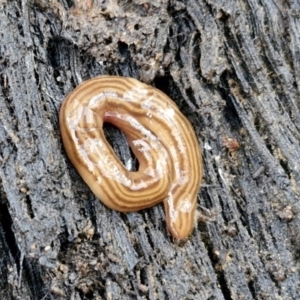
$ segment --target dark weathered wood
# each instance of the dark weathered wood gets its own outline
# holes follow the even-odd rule
[[[10,1],[0,0],[0,232],[0,299],[262,299],[300,299],[299,247],[300,229],[300,132],[299,93],[300,77],[300,5],[298,1],[212,0],[99,1],[95,0]],[[199,199],[198,215],[193,234],[184,245],[174,244],[166,228],[162,205],[137,213],[123,214],[106,209],[92,194],[67,159],[60,138],[58,114],[62,100],[79,82],[100,74],[114,74],[133,77],[162,89],[173,99],[193,124],[203,148],[205,176]],[[106,128],[108,138],[125,164],[132,158],[123,136],[112,128]],[[240,147],[236,150],[229,138],[235,139]]]

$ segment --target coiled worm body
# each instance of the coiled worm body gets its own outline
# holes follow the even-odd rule
[[[182,239],[188,236],[193,228],[198,192],[202,178],[202,163],[199,145],[192,127],[188,120],[184,117],[172,100],[159,90],[131,78],[112,76],[100,76],[83,82],[65,98],[60,111],[60,125],[63,143],[69,158],[91,190],[105,205],[112,209],[123,212],[136,211],[150,207],[160,202],[164,202],[168,229],[175,238]],[[138,171],[134,172],[128,171],[118,158],[104,136],[103,127],[104,122],[111,123],[123,131],[132,150],[139,162]]]

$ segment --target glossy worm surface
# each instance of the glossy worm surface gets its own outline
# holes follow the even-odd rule
[[[60,112],[60,126],[64,145],[68,156],[75,167],[96,196],[108,207],[115,210],[125,212],[135,211],[150,207],[160,202],[164,202],[167,224],[172,235],[179,240],[188,236],[193,229],[198,190],[202,179],[202,163],[199,145],[192,127],[188,120],[184,117],[172,100],[159,90],[131,78],[112,76],[100,76],[82,83],[64,99]],[[123,131],[132,150],[139,162],[138,172],[128,171],[116,155],[104,136],[103,127],[104,122],[111,123]]]

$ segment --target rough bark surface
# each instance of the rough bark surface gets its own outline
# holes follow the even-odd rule
[[[300,0],[238,0],[80,0],[0,0],[0,295],[0,299],[276,299],[300,299],[299,255],[300,251],[300,111]],[[193,124],[203,150],[205,176],[198,200],[198,214],[193,233],[183,246],[173,241],[165,226],[165,217],[162,204],[142,212],[123,214],[109,210],[91,193],[68,160],[62,146],[58,122],[59,108],[64,97],[80,82],[100,74],[130,76],[157,87],[169,95]],[[106,127],[107,137],[124,164],[132,159],[124,136],[114,128]]]

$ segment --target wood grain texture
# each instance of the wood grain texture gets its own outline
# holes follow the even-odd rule
[[[60,110],[60,125],[64,146],[70,159],[84,180],[99,199],[106,205],[115,210],[125,212],[141,210],[153,206],[160,202],[164,202],[168,227],[173,236],[178,239],[186,238],[193,228],[198,192],[202,178],[202,163],[199,145],[191,124],[183,115],[171,99],[157,89],[142,83],[132,78],[113,76],[100,76],[83,83],[67,96]],[[103,127],[104,122],[112,123],[125,133],[128,143],[139,162],[139,168],[137,172],[128,171],[118,158],[104,136]]]
[[[237,1],[173,1],[155,0],[142,5],[142,1],[63,1],[5,1],[0,1],[0,177],[0,300],[27,299],[123,299],[189,299],[194,300],[221,299],[300,299],[299,249],[300,233],[300,114],[299,109],[300,63],[299,59],[300,29],[299,6],[298,2],[245,0]],[[138,213],[119,214],[97,201],[89,201],[92,197],[88,187],[69,164],[62,144],[57,115],[63,99],[83,78],[92,78],[98,74],[117,74],[139,78],[144,82],[154,82],[156,87],[165,89],[172,98],[172,93],[182,95],[181,109],[196,111],[191,116],[202,137],[205,177],[197,210],[201,214],[193,233],[183,247],[171,242],[163,229],[165,225],[162,204]],[[109,141],[124,163],[133,158],[119,131],[108,131]],[[224,137],[236,139],[241,147],[232,153],[224,143]],[[94,3],[91,10],[74,10],[71,4]],[[64,9],[58,12],[57,3]]]

